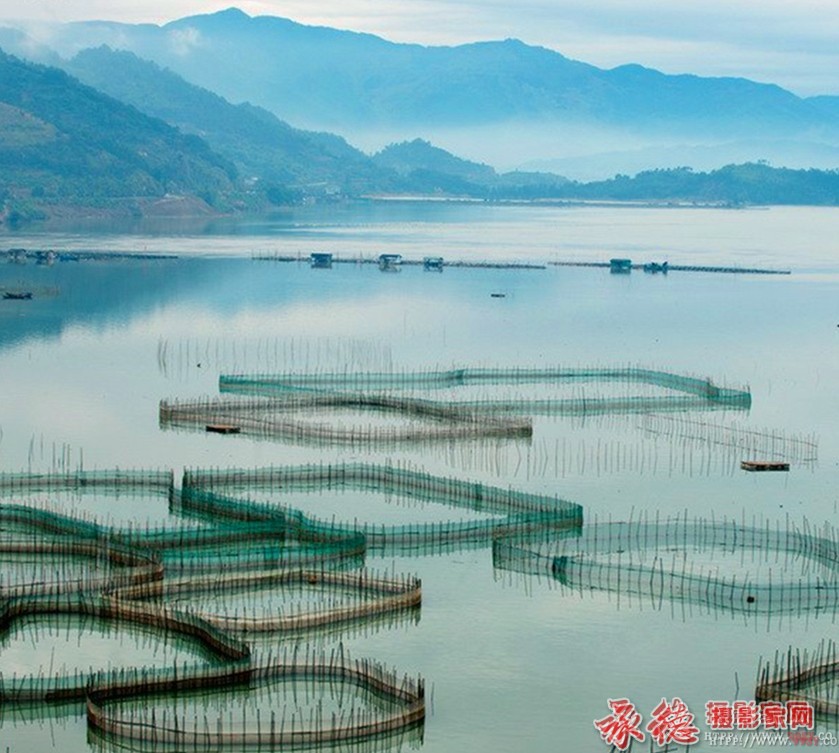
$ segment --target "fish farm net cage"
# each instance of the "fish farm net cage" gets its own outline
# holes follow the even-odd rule
[[[323,447],[346,445],[353,447],[403,448],[409,445],[448,446],[473,442],[521,441],[531,448],[536,417],[568,417],[583,420],[593,417],[678,414],[705,411],[749,411],[752,396],[747,389],[719,385],[714,380],[637,367],[586,368],[463,368],[444,370],[399,371],[291,372],[272,374],[224,374],[219,377],[221,396],[184,399],[163,399],[159,404],[160,428],[230,434]],[[651,430],[662,431],[658,423]]]
[[[68,473],[0,473],[0,497],[29,492],[70,491],[88,489],[100,489],[118,491],[125,494],[140,493],[147,491],[161,491],[173,496],[174,490],[174,472],[170,470],[111,470],[89,471],[80,470]]]
[[[368,395],[291,393],[283,397],[267,398],[213,398],[182,401],[162,400],[159,407],[159,421],[161,428],[187,428],[224,433],[242,434],[311,444],[392,445],[477,438],[529,438],[532,434],[532,421],[525,417],[508,415],[490,415],[465,407],[459,407],[429,400]],[[341,424],[336,411],[356,411],[356,417]],[[378,425],[372,422],[374,415],[396,419],[396,423]]]
[[[785,652],[778,651],[771,659],[760,661],[755,691],[755,699],[759,702],[773,701],[788,702],[800,701],[810,704],[817,716],[836,725],[839,721],[839,654],[836,642],[832,640],[824,640],[815,650],[811,651],[791,647]]]
[[[189,611],[219,628],[240,633],[282,633],[364,619],[381,614],[418,607],[421,602],[421,582],[414,576],[380,575],[367,570],[347,572],[324,569],[303,569],[291,568],[215,574],[208,576],[157,580],[109,591],[108,598],[118,603],[150,603],[164,606],[175,603],[180,611]],[[259,592],[282,589],[301,591],[316,590],[319,598],[306,602],[303,598],[296,609],[285,610],[272,605],[269,612],[260,606]],[[253,594],[247,609],[242,608],[243,600],[239,598],[234,614],[222,607],[222,614],[209,611],[214,603],[223,602],[226,595]],[[184,600],[194,597],[195,607],[184,606]]]
[[[488,394],[477,399],[453,399],[437,402],[450,408],[488,413],[524,413],[554,415],[571,415],[720,409],[749,410],[752,396],[748,390],[721,386],[711,380],[636,367],[604,368],[465,368],[437,370],[374,372],[257,374],[253,375],[222,374],[219,379],[219,392],[253,396],[276,397],[304,393],[356,395],[358,400],[364,395],[424,394],[445,391],[455,394],[468,388],[510,388],[511,394],[494,397]],[[548,398],[516,393],[522,386],[603,385],[631,385],[659,388],[661,394],[602,396],[594,392],[568,398]]]
[[[358,743],[408,731],[422,725],[426,714],[424,680],[401,675],[374,661],[352,659],[340,648],[329,654],[302,656],[287,652],[277,659],[270,658],[258,666],[241,667],[222,673],[217,670],[179,677],[151,678],[134,675],[126,681],[110,682],[96,678],[86,700],[89,727],[121,741],[142,741],[161,746],[176,746],[177,750],[214,750],[220,748],[308,748],[343,742]],[[262,717],[258,711],[251,719],[199,718],[198,713],[179,712],[179,701],[186,699],[202,691],[217,692],[220,686],[248,690],[279,682],[313,686],[317,683],[339,684],[375,695],[380,700],[379,709],[361,708],[351,702],[332,712],[316,707],[302,720],[299,715],[285,715],[273,708]],[[148,709],[149,700],[162,695],[167,696],[168,716]],[[125,704],[126,696],[143,703]]]
[[[307,525],[301,516],[269,513],[245,501],[192,494],[186,507],[174,486],[172,472],[119,471],[81,472],[74,474],[6,474],[0,477],[0,494],[11,500],[0,504],[0,553],[25,560],[18,583],[4,583],[0,592],[0,632],[7,633],[15,624],[67,618],[96,620],[185,638],[199,645],[213,659],[165,666],[0,676],[0,701],[22,707],[86,701],[89,730],[112,739],[151,745],[153,749],[204,750],[220,747],[288,747],[366,742],[420,728],[426,715],[423,679],[404,677],[368,659],[354,660],[341,654],[318,655],[308,648],[276,657],[262,650],[256,655],[243,636],[293,633],[375,622],[394,615],[415,613],[421,603],[421,584],[417,577],[358,570],[368,544],[362,533]],[[305,717],[295,711],[272,711],[265,719],[204,715],[200,727],[188,725],[186,712],[154,719],[143,711],[150,697],[185,700],[214,691],[288,682],[342,684],[388,700],[388,711],[374,713],[352,701],[331,713],[314,710]],[[175,512],[200,516],[207,526],[178,529],[146,526],[113,527],[15,503],[16,494],[47,493],[97,487],[131,493],[151,489],[169,494]],[[299,593],[293,609],[283,612],[260,603],[259,592],[273,589]],[[252,595],[250,610],[216,608],[219,600],[244,593]],[[83,560],[92,566],[71,578],[61,560]],[[31,564],[47,556],[57,563],[50,572]]]
[[[643,518],[633,522],[587,523],[579,535],[545,536],[537,543],[509,538],[493,541],[493,566],[502,570],[548,577],[570,593],[603,592],[636,596],[658,608],[664,601],[682,601],[710,609],[753,614],[836,613],[839,608],[839,537],[830,526],[814,532],[807,524],[747,525],[730,520],[689,519],[685,516],[663,520]],[[728,572],[721,563],[728,554],[735,567]]]
[[[195,505],[198,509],[211,507],[215,515],[226,515],[225,510],[237,511],[250,510],[254,520],[279,520],[302,540],[328,540],[355,535],[362,536],[369,550],[393,549],[437,552],[461,544],[488,544],[499,537],[577,528],[582,524],[582,510],[579,505],[559,498],[532,494],[395,467],[357,463],[343,464],[339,463],[290,467],[185,471],[182,486],[182,503],[186,506]],[[488,519],[425,523],[391,526],[360,522],[329,522],[310,517],[291,506],[276,503],[276,497],[294,498],[295,493],[336,489],[383,492],[493,516]],[[246,495],[260,489],[272,492],[272,504],[250,501]]]
[[[75,474],[0,474],[0,496],[10,497],[11,502],[0,504],[0,532],[6,540],[38,541],[55,539],[54,548],[66,547],[73,540],[77,549],[83,541],[89,546],[99,545],[116,551],[122,549],[146,554],[169,572],[215,572],[220,567],[246,569],[257,567],[292,567],[331,561],[339,565],[362,562],[366,547],[363,536],[344,533],[304,540],[298,539],[284,521],[276,517],[255,517],[248,505],[226,504],[223,518],[218,517],[212,505],[196,506],[194,499],[187,508],[182,504],[180,492],[175,491],[172,472],[142,471],[99,472],[81,471]],[[173,519],[190,525],[110,525],[50,510],[15,503],[16,496],[38,491],[47,494],[75,490],[112,490],[121,494],[146,494],[149,490],[167,495]]]

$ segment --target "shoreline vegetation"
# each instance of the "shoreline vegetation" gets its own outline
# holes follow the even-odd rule
[[[721,172],[733,175],[748,173],[768,178],[752,180],[750,187],[740,180],[728,190],[721,184],[707,195],[674,192],[670,195],[665,189],[675,181],[670,170],[652,171],[661,174],[651,179],[647,172],[634,177],[619,176],[609,181],[575,184],[562,191],[547,192],[543,195],[524,195],[530,192],[457,194],[453,193],[373,193],[308,197],[281,203],[262,202],[212,205],[195,195],[166,195],[158,197],[115,197],[92,200],[83,196],[66,196],[62,202],[39,201],[30,197],[21,200],[18,191],[0,190],[3,202],[0,208],[0,230],[13,231],[23,226],[61,224],[71,222],[105,220],[165,220],[260,216],[282,209],[310,204],[345,205],[364,202],[482,204],[518,206],[703,209],[753,210],[777,206],[839,207],[839,171],[805,170],[790,170],[748,164],[727,167],[710,173],[688,173],[699,190],[715,183]],[[656,189],[633,197],[634,186],[656,183]],[[785,181],[781,173],[796,173]],[[772,185],[771,177],[781,178]]]
[[[726,166],[710,172],[695,172],[688,167],[645,171],[633,176],[619,175],[605,181],[505,186],[472,185],[449,191],[438,188],[424,192],[420,190],[316,194],[285,192],[283,199],[272,201],[252,189],[247,197],[235,186],[214,200],[189,192],[144,196],[91,196],[89,192],[68,190],[60,197],[43,195],[38,189],[0,178],[0,227],[12,230],[32,223],[89,220],[119,220],[209,218],[228,216],[258,216],[287,207],[315,204],[344,204],[356,202],[439,202],[514,205],[576,206],[743,209],[777,206],[839,206],[839,170],[776,168],[760,162]],[[445,183],[444,176],[436,183]]]

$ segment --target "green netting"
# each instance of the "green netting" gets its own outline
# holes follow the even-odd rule
[[[235,393],[241,397],[160,401],[159,420],[161,427],[243,434],[310,444],[392,445],[477,438],[530,438],[533,431],[530,415],[581,415],[680,412],[728,409],[747,410],[752,402],[748,390],[720,386],[711,380],[635,367],[613,368],[465,368],[442,371],[333,372],[238,375],[220,375],[219,386],[221,393]],[[598,395],[590,391],[565,398],[549,395],[550,387],[585,385],[638,385],[660,388],[661,394]],[[509,394],[487,394],[471,399],[431,399],[428,393],[472,387],[493,388],[506,387]],[[538,385],[542,394],[535,395],[520,391],[526,385]],[[383,419],[398,419],[394,425],[380,425]],[[423,397],[398,393],[419,392]],[[347,410],[361,415],[348,418]]]
[[[25,594],[35,594],[46,595],[68,593],[96,592],[120,586],[132,585],[162,578],[163,567],[158,558],[151,553],[116,544],[77,540],[68,537],[44,538],[1,536],[0,541],[0,553],[6,555],[43,556],[57,558],[59,562],[78,557],[89,564],[88,570],[81,576],[64,567],[54,565],[48,570],[30,572],[28,581],[18,584],[0,582],[0,592],[7,597]]]
[[[488,542],[499,537],[551,529],[560,530],[579,527],[582,521],[582,510],[578,505],[558,498],[536,495],[408,470],[367,464],[336,464],[242,470],[185,471],[182,490],[184,504],[253,511],[254,516],[279,519],[302,540],[335,541],[355,535],[363,536],[368,548],[394,547],[432,551],[461,543]],[[283,492],[327,490],[336,488],[379,491],[504,517],[456,522],[423,523],[395,526],[320,521],[288,506],[251,502],[245,496],[249,490],[264,489]]]
[[[106,546],[129,547],[148,552],[154,552],[165,558],[170,551],[175,558],[184,558],[195,549],[199,552],[206,549],[264,542],[277,546],[283,542],[286,531],[280,522],[265,519],[259,524],[227,524],[223,527],[174,529],[170,527],[113,527],[65,516],[50,511],[15,505],[0,505],[0,525],[13,527],[15,531],[61,538],[70,538],[80,541],[99,542]]]
[[[664,600],[676,600],[729,611],[772,614],[835,611],[839,608],[839,542],[832,529],[816,534],[794,527],[749,527],[730,521],[687,520],[679,518],[665,521],[642,521],[585,525],[580,536],[541,542],[542,546],[511,540],[496,541],[493,548],[494,565],[499,568],[551,577],[572,591],[594,590],[641,596],[657,606]],[[687,556],[691,551],[756,553],[763,557],[772,554],[783,561],[773,576],[771,568],[764,574],[721,575],[717,566],[694,567]],[[806,560],[812,570],[808,577],[793,578],[783,571],[795,559]]]
[[[362,532],[344,530],[308,517],[295,509],[271,508],[234,495],[226,495],[217,491],[184,484],[180,503],[183,513],[226,522],[221,535],[229,527],[238,526],[243,531],[257,531],[279,532],[287,545],[277,552],[283,565],[318,562],[338,561],[363,557],[367,547],[367,541]],[[182,548],[172,554],[181,558],[183,566],[189,566],[190,559],[195,558],[199,564],[203,556],[201,552],[194,554]]]
[[[116,490],[167,489],[172,515],[201,519],[203,527],[110,526],[16,504],[0,504],[0,525],[6,532],[6,546],[36,555],[40,552],[82,554],[120,570],[122,577],[53,584],[31,584],[0,604],[0,630],[22,616],[68,614],[138,624],[196,639],[212,653],[216,663],[0,680],[0,700],[19,703],[62,702],[87,697],[89,726],[111,737],[182,749],[230,746],[309,745],[366,740],[421,725],[425,713],[423,681],[400,678],[370,662],[351,662],[342,656],[323,661],[309,654],[254,665],[249,647],[232,636],[238,632],[304,630],[415,612],[422,592],[416,578],[342,572],[333,566],[358,562],[370,548],[400,547],[424,552],[507,540],[518,543],[578,530],[582,522],[581,507],[565,500],[387,466],[358,463],[240,470],[185,471],[181,493],[173,490],[171,474],[115,473],[5,476],[5,489],[12,491],[108,488]],[[239,718],[229,726],[220,718],[189,726],[187,718],[150,719],[143,712],[142,698],[160,694],[181,695],[246,684],[308,678],[353,684],[389,698],[401,708],[373,717],[357,710],[338,718],[315,713],[305,725],[280,713],[254,726]],[[497,517],[484,519],[391,526],[318,520],[289,505],[271,505],[248,497],[258,491],[306,492],[342,488],[398,495]],[[202,593],[269,586],[285,583],[316,584],[322,593],[329,586],[342,590],[340,599],[292,614],[218,613],[202,602]],[[191,610],[172,607],[173,599],[193,594],[201,605]],[[130,713],[109,704],[127,699],[138,700]]]
[[[306,491],[344,487],[362,490],[390,492],[426,501],[438,502],[464,508],[506,514],[512,512],[549,512],[577,519],[582,515],[580,506],[560,498],[533,494],[505,488],[386,465],[358,463],[339,463],[271,467],[255,469],[229,469],[185,470],[183,480],[184,497],[196,489],[221,489],[235,487],[268,488],[281,488],[286,491]],[[256,510],[265,506],[243,502],[249,509]]]
[[[320,523],[294,510],[279,511],[204,489],[190,489],[182,497],[173,490],[171,472],[148,474],[140,471],[66,474],[5,474],[2,486],[7,493],[76,490],[90,487],[129,491],[166,489],[174,514],[199,516],[208,526],[199,528],[109,526],[23,505],[0,504],[0,551],[13,554],[82,556],[115,570],[77,580],[33,582],[4,590],[0,606],[0,632],[22,617],[69,615],[148,626],[160,631],[195,638],[217,661],[160,668],[0,678],[0,700],[20,704],[61,703],[88,698],[88,724],[112,736],[177,746],[307,744],[364,740],[418,726],[424,718],[423,682],[397,678],[374,663],[331,659],[328,665],[307,654],[260,666],[252,665],[249,646],[232,635],[244,631],[304,630],[416,611],[422,587],[416,578],[340,572],[330,568],[337,564],[359,564],[368,546],[363,533]],[[405,707],[387,717],[371,720],[359,713],[337,720],[317,717],[306,729],[278,714],[268,733],[257,724],[256,730],[225,730],[219,718],[212,733],[187,732],[177,720],[173,728],[148,720],[138,723],[108,714],[100,705],[114,699],[141,697],[148,694],[199,691],[281,677],[314,677],[354,683],[390,697]],[[289,615],[266,614],[258,617],[174,609],[168,603],[175,594],[277,585],[284,583],[329,585],[351,593],[350,601]],[[301,565],[316,565],[318,569],[301,569]]]
[[[302,542],[296,540],[285,521],[275,516],[252,517],[245,506],[226,505],[226,514],[221,514],[221,508],[206,505],[197,513],[193,505],[185,508],[172,486],[173,472],[119,471],[102,471],[71,474],[3,474],[0,485],[10,495],[37,490],[58,491],[105,488],[122,493],[140,493],[151,489],[167,491],[172,513],[200,518],[206,525],[201,527],[143,526],[111,526],[38,508],[14,504],[0,504],[0,527],[8,533],[33,538],[83,541],[111,548],[130,548],[163,563],[167,570],[191,571],[214,570],[220,566],[243,569],[257,567],[298,565],[326,560],[363,559],[365,544],[362,537],[341,536],[340,541]]]
[[[115,529],[30,508],[0,508],[0,520],[9,520],[11,515],[16,523],[31,532],[42,532],[58,538],[58,542],[85,541],[111,549],[127,548],[159,563],[168,572],[190,573],[213,572],[230,569],[245,570],[257,568],[311,565],[331,562],[337,565],[363,565],[366,544],[363,534],[303,529],[306,535],[303,539],[295,537],[299,527],[292,530],[284,519],[267,517],[249,522],[239,520],[201,529],[139,528]],[[199,496],[208,502],[219,495],[206,494],[192,494],[193,500]],[[208,505],[201,508],[200,513],[206,517]]]
[[[85,489],[102,489],[118,491],[125,494],[133,492],[141,493],[148,490],[174,492],[174,474],[172,470],[112,470],[84,471],[80,470],[72,473],[0,473],[0,496],[23,492],[76,490]]]
[[[685,394],[673,396],[607,398],[593,397],[556,400],[546,399],[533,400],[517,397],[501,400],[448,401],[445,405],[462,410],[549,413],[573,413],[666,410],[683,410],[705,407],[726,407],[738,409],[749,409],[752,395],[746,390],[729,388],[715,384],[711,380],[634,367],[617,368],[466,368],[441,371],[420,371],[353,373],[291,373],[271,375],[221,375],[219,379],[220,392],[269,396],[301,391],[328,392],[375,392],[399,390],[434,390],[481,385],[493,386],[504,385],[617,382],[622,383],[653,385]]]
[[[250,647],[197,616],[159,607],[120,603],[106,596],[65,595],[14,597],[0,601],[0,631],[6,631],[12,622],[26,616],[49,615],[77,615],[144,625],[194,638],[227,665],[250,661]],[[72,675],[0,678],[0,699],[4,702],[28,703],[39,702],[60,702],[85,699],[94,682],[92,672]],[[206,669],[201,663],[190,667],[141,670],[144,675],[164,680],[177,676],[178,672],[190,674]],[[119,683],[124,670],[99,674],[97,684]]]
[[[295,652],[254,665],[249,647],[201,617],[155,605],[110,597],[55,596],[51,597],[19,597],[0,601],[0,631],[19,618],[41,615],[72,614],[145,625],[197,639],[218,658],[218,662],[176,665],[171,667],[96,671],[68,675],[0,677],[0,701],[7,704],[60,703],[87,699],[88,724],[115,736],[153,742],[169,742],[183,746],[280,744],[287,745],[344,740],[360,740],[415,725],[425,719],[424,681],[400,676],[369,660],[355,661],[335,652],[328,658]],[[272,715],[271,722],[264,730],[258,720],[253,730],[225,729],[222,716],[199,732],[176,717],[169,726],[165,720],[127,718],[108,713],[105,708],[109,702],[122,699],[198,692],[289,679],[321,679],[352,684],[388,697],[401,707],[395,712],[373,721],[352,713],[339,720],[316,716],[307,728],[286,724],[282,714]],[[374,590],[396,590],[399,584],[373,578],[364,585]]]

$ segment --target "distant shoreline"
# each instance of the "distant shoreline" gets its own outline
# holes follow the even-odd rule
[[[763,204],[677,200],[643,200],[540,198],[525,199],[505,198],[479,198],[464,196],[441,196],[400,194],[390,195],[381,194],[348,198],[305,205],[276,206],[262,211],[215,211],[206,205],[201,206],[189,196],[178,202],[169,197],[165,200],[167,211],[158,211],[157,206],[165,202],[149,202],[146,207],[123,205],[112,207],[69,204],[37,206],[40,216],[9,222],[0,216],[0,235],[12,235],[21,232],[61,230],[77,226],[109,224],[144,225],[197,224],[227,219],[244,220],[268,217],[284,212],[293,212],[312,206],[326,209],[332,206],[350,206],[368,203],[395,204],[423,204],[487,206],[573,208],[707,210],[765,211],[774,208],[792,207],[838,209],[838,204],[769,203]]]
[[[485,198],[448,196],[408,195],[366,195],[358,198],[371,201],[417,203],[455,203],[484,205],[537,206],[542,205],[555,207],[560,206],[570,206],[619,208],[624,207],[630,208],[719,209],[768,209],[774,206],[823,206],[837,208],[836,204],[816,204],[812,205],[792,204],[733,204],[729,202],[709,202],[681,200],[618,200],[596,199],[546,198],[517,199],[513,198]]]

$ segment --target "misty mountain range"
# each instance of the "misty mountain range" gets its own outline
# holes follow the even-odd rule
[[[396,44],[368,35],[302,26],[279,18],[250,18],[237,10],[180,20],[165,26],[82,23],[54,27],[47,47],[18,29],[0,29],[0,43],[67,72],[0,54],[0,186],[7,216],[38,217],[38,206],[80,203],[137,214],[254,209],[306,199],[374,194],[428,194],[497,198],[673,199],[724,202],[838,203],[835,174],[791,170],[773,171],[766,164],[715,172],[709,182],[686,170],[647,170],[635,180],[621,177],[584,186],[548,171],[613,175],[622,163],[635,160],[635,172],[661,163],[662,154],[677,164],[699,164],[725,153],[725,163],[736,162],[741,150],[757,143],[766,155],[781,150],[807,163],[835,167],[839,150],[839,97],[801,99],[781,89],[744,80],[670,76],[632,66],[605,71],[512,40],[440,49]],[[405,133],[452,132],[459,128],[479,139],[495,132],[538,148],[542,141],[529,139],[534,129],[550,133],[554,147],[523,169],[501,174],[483,161],[460,158],[423,138],[411,137],[368,155],[336,134],[293,127],[283,117],[338,130],[405,129]],[[595,135],[635,132],[656,145],[619,152],[608,138],[600,156],[554,156],[577,127]],[[678,147],[671,139],[688,137],[701,130],[707,142]],[[191,197],[186,205],[173,202],[173,196]],[[104,41],[120,44],[120,51],[99,43]],[[678,158],[693,154],[696,163]]]
[[[632,64],[606,70],[567,58],[557,52],[511,40],[440,47],[393,43],[372,35],[303,25],[277,17],[250,17],[236,9],[190,17],[161,26],[95,22],[56,25],[38,36],[19,29],[0,29],[0,46],[18,55],[53,64],[72,58],[83,49],[104,45],[135,53],[234,103],[251,102],[296,127],[338,133],[370,153],[390,143],[420,137],[473,160],[509,169],[527,164],[538,171],[553,161],[606,153],[613,155],[609,176],[624,169],[623,154],[666,146],[678,165],[679,147],[704,147],[711,162],[694,167],[713,167],[714,146],[736,161],[764,159],[790,166],[839,167],[839,96],[801,98],[777,86],[742,79],[668,75]]]
[[[129,52],[116,51],[104,46],[83,51],[63,64],[63,68],[83,82],[153,117],[161,119],[185,132],[199,136],[234,162],[244,177],[253,177],[292,188],[312,189],[318,186],[341,193],[354,194],[367,191],[391,191],[400,187],[391,174],[384,174],[367,155],[333,134],[306,131],[293,128],[265,109],[247,103],[234,105],[211,91],[191,84],[170,70],[164,69]]]
[[[293,203],[308,198],[331,198],[369,194],[437,194],[482,196],[495,187],[543,184],[549,187],[564,180],[556,176],[518,173],[500,177],[493,168],[462,160],[423,141],[394,145],[370,157],[335,135],[294,129],[267,111],[248,104],[236,105],[130,53],[102,47],[84,51],[64,64],[64,70],[29,63],[0,52],[0,160],[0,187],[16,206],[25,203],[68,205],[79,200],[107,211],[142,215],[202,211],[197,203],[150,202],[168,194],[193,196],[207,205],[203,211],[258,210],[270,205]]]

